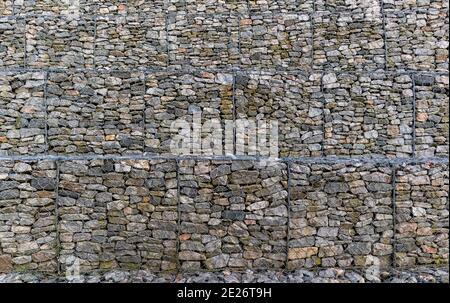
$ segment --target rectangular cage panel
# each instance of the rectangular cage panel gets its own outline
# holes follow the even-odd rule
[[[46,109],[44,97],[45,83],[45,72],[4,72],[0,73],[0,155],[7,156],[13,156],[22,155],[31,156],[46,153]]]
[[[385,62],[384,32],[381,11],[371,12],[356,12],[346,10],[337,12],[323,11],[318,11],[313,15],[314,29],[313,62],[313,68],[321,70],[350,71],[364,71],[384,69]],[[362,10],[358,8],[357,11]]]
[[[129,69],[165,67],[167,63],[167,52],[165,16],[161,13],[151,11],[140,14],[132,14],[125,16],[119,15],[101,15],[97,17],[96,24],[95,51],[95,64],[96,68],[120,69]]]
[[[83,14],[94,13],[94,11],[90,11],[88,3],[90,1],[98,1],[96,0],[18,0],[13,0],[14,13],[15,15],[24,16],[29,16],[33,18],[41,16],[60,16],[69,18],[78,17]]]
[[[20,68],[24,66],[25,52],[25,23],[23,19],[10,17],[6,17],[0,16],[0,66],[3,68]]]
[[[56,164],[52,161],[44,160],[40,161],[0,161],[0,273],[9,272],[37,271],[56,275],[58,267],[57,260],[58,255],[57,246],[56,207]]]
[[[64,15],[51,16],[44,15],[37,17],[26,17],[26,63],[27,67],[36,68],[94,68],[94,49],[95,23],[94,19],[89,16],[68,17]]]
[[[239,72],[236,76],[235,103],[236,111],[236,154],[243,155],[274,157],[320,157],[322,153],[324,119],[323,102],[323,97],[321,93],[321,75],[318,73],[307,75],[284,72],[263,72],[259,73]]]
[[[223,68],[237,65],[240,57],[239,52],[239,16],[235,14],[188,14],[176,12],[176,13],[167,15],[168,20],[167,29],[169,53],[169,63],[170,67],[180,67],[191,66],[197,68]]]
[[[289,251],[288,256],[288,268],[343,267],[366,267],[374,265],[384,268],[391,266],[393,249],[393,230],[394,226],[392,192],[392,169],[388,166],[368,164],[311,164],[293,163],[291,169],[291,209]]]
[[[63,269],[78,260],[82,273],[100,269],[144,269],[158,271],[166,271],[175,269],[177,265],[176,255],[177,249],[177,201],[176,162],[164,160],[102,160],[80,161],[62,161],[60,172],[58,206],[61,249],[60,255],[61,265]]]
[[[410,75],[393,75],[384,73],[360,74],[345,73],[339,74],[329,73],[324,75],[323,80],[325,107],[325,131],[324,152],[326,156],[379,156],[392,158],[397,157],[411,157],[413,150],[413,123],[414,119],[413,84]]]
[[[257,12],[260,13],[281,13],[304,12],[312,12],[314,8],[314,0],[248,0],[248,8],[251,13]]]
[[[449,23],[448,8],[446,10],[429,8],[424,10],[400,11],[386,11],[387,64],[388,68],[400,70],[435,71],[448,72]]]
[[[447,9],[448,11],[449,5],[449,0],[382,0],[383,5],[385,9],[390,10],[398,10],[396,11],[404,10],[425,9],[429,8],[438,9]]]
[[[396,188],[396,228],[395,232],[396,246],[395,262],[402,267],[422,265],[437,265],[448,264],[449,250],[449,169],[448,164],[422,163],[424,164],[408,164],[402,165],[397,169]]]
[[[234,268],[234,269],[283,268],[286,260],[286,249],[288,210],[287,174],[286,165],[280,162],[224,161],[207,161],[181,160],[180,165],[180,211],[181,217],[179,258],[182,269],[187,270]]]
[[[415,74],[416,119],[416,156],[421,157],[432,157],[434,156],[448,158],[449,152],[449,89],[448,87],[449,79],[448,75],[441,75],[435,76],[423,74]]]
[[[48,109],[48,137],[50,154],[69,155],[92,155],[96,154],[105,155],[131,155],[142,154],[143,148],[144,129],[143,125],[144,105],[143,92],[144,88],[143,73],[122,71],[112,72],[98,72],[86,70],[84,71],[50,72],[47,87],[48,95],[47,99]]]
[[[287,14],[255,13],[241,18],[240,23],[240,52],[241,56],[240,65],[246,68],[269,69],[285,69],[308,70],[311,68],[311,62],[312,42],[313,34],[310,17],[307,13],[291,13]]]
[[[145,152],[149,154],[222,156],[229,150],[228,146],[233,143],[233,73],[219,73],[202,71],[188,72],[175,72],[165,71],[146,74],[145,109]]]

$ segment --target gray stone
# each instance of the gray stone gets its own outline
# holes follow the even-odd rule
[[[37,189],[44,190],[54,190],[56,187],[56,181],[52,178],[43,177],[39,178],[35,178],[31,180],[31,186]]]
[[[324,191],[329,194],[344,193],[348,191],[349,189],[349,188],[348,184],[341,182],[330,182],[325,185]]]

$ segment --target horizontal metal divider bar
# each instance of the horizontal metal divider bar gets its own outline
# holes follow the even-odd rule
[[[243,68],[236,66],[238,67],[222,68],[215,69],[211,68],[202,68],[186,67],[178,68],[174,67],[158,68],[147,67],[132,69],[119,69],[97,68],[25,68],[21,67],[15,68],[0,68],[0,75],[5,74],[22,72],[51,73],[74,72],[86,72],[109,73],[134,72],[139,72],[148,74],[155,73],[165,73],[163,72],[178,74],[200,72],[230,73],[237,72],[256,74],[284,73],[308,75],[316,73],[317,74],[323,74],[332,73],[338,75],[346,74],[353,75],[409,75],[432,76],[448,76],[448,72],[444,71],[429,71],[407,70],[386,70],[382,69],[370,70],[337,71],[330,69],[265,69],[253,69]]]
[[[18,156],[0,156],[0,161],[66,161],[89,160],[175,160],[179,161],[183,160],[216,161],[259,161],[291,163],[326,164],[377,164],[393,165],[430,163],[443,164],[448,164],[450,159],[443,157],[429,157],[407,158],[399,158],[371,157],[289,157],[274,158],[267,157],[231,155],[227,156],[216,156],[188,155],[184,156],[170,155],[147,155],[143,154],[141,155],[75,155],[71,156],[55,155]]]
[[[306,15],[311,16],[324,14],[325,13],[329,15],[341,15],[354,13],[353,9],[361,9],[356,15],[364,14],[364,8],[343,8],[337,11],[332,11],[324,9],[320,10],[316,9],[314,12],[312,6],[310,11],[303,9],[292,10],[286,9],[274,9],[270,11],[261,11],[257,9],[246,9],[244,13],[240,12],[235,12],[229,8],[229,12],[220,12],[216,13],[212,12],[198,12],[186,10],[171,11],[167,12],[166,8],[162,6],[161,9],[164,11],[156,11],[129,12],[127,7],[123,13],[83,13],[82,9],[77,13],[81,18],[98,16],[105,17],[112,17],[123,18],[129,16],[137,16],[149,14],[156,14],[170,16],[175,16],[179,15],[199,17],[212,16],[228,16],[239,17],[260,16],[283,17],[287,15]],[[23,19],[31,17],[38,17],[42,19],[48,19],[62,17],[66,17],[71,20],[75,19],[74,14],[58,13],[43,9],[41,13],[15,12],[11,15],[0,15],[0,18],[15,19]],[[417,7],[406,9],[384,8],[385,13],[393,13],[397,14],[404,13],[424,13],[432,11],[442,11],[448,13],[449,8],[444,7],[440,8],[430,7]],[[60,11],[66,11],[72,13],[77,10],[64,8]],[[381,5],[380,7],[380,16],[381,14]],[[371,9],[371,7],[367,7],[366,9]]]

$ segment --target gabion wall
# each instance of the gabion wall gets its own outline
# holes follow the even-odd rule
[[[440,265],[448,262],[448,199],[449,181],[448,164],[437,162],[406,162],[393,164],[359,161],[293,161],[270,163],[246,160],[168,159],[109,159],[73,160],[69,158],[57,160],[2,161],[0,176],[1,272],[16,270],[35,270],[55,273],[71,264],[73,256],[79,259],[82,271],[114,269],[149,269],[154,271],[236,269],[343,267],[341,268],[373,266],[374,259],[382,267],[428,264]]]
[[[385,268],[448,264],[449,221],[448,0],[415,1],[247,0],[79,0],[78,10],[70,0],[1,0],[0,5],[0,272],[33,270],[57,275],[79,260],[82,272],[119,268],[170,271],[324,268],[329,267],[351,268],[378,265]],[[214,118],[220,125],[245,119],[278,121],[279,160],[267,159],[261,151],[251,150],[249,156],[233,155],[211,157],[202,154],[188,157],[171,154],[170,139],[177,134],[170,126],[178,118],[191,123],[196,112],[202,112],[201,123]],[[232,129],[232,138],[222,137],[222,145],[232,145],[239,139],[253,139],[247,134],[238,134]]]

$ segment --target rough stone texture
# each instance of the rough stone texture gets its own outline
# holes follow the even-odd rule
[[[247,0],[189,0],[173,1],[173,0],[169,2],[180,3],[184,2],[184,6],[177,7],[177,11],[187,11],[188,13],[205,14],[215,14],[244,13],[248,13],[248,5]]]
[[[23,67],[24,63],[24,47],[25,43],[24,38],[25,24],[23,19],[4,17],[0,17],[0,65],[2,68],[17,67]]]
[[[48,95],[47,101],[48,107],[48,123],[49,149],[51,154],[63,154],[67,155],[82,154],[138,154],[143,152],[143,116],[144,112],[143,85],[143,73],[137,72],[112,72],[78,71],[72,70],[67,72],[50,72],[47,85]]]
[[[403,165],[398,168],[396,182],[397,191],[396,196],[396,262],[401,266],[408,266],[420,264],[438,264],[448,263],[449,254],[448,250],[449,242],[449,165],[426,163],[414,165]]]
[[[0,0],[0,207],[0,281],[33,282],[339,282],[448,282],[448,270],[430,267],[448,263],[448,162],[430,157],[448,158],[449,125],[448,114],[448,1],[440,0],[91,0]],[[278,122],[280,157],[302,157],[282,162],[234,159],[233,141],[257,141],[264,132],[242,135],[226,123],[243,119]],[[188,153],[212,156],[211,143],[226,145],[227,160],[168,160],[180,150],[169,149],[170,138],[181,133],[171,125],[179,118],[190,124],[201,111],[200,124],[212,119],[223,128],[220,133],[206,123]],[[81,260],[82,280],[56,276],[74,267],[75,257]],[[68,156],[55,162],[14,159],[10,156],[49,156]],[[333,157],[363,156],[363,160],[337,159]],[[261,156],[256,150],[247,150],[246,155]],[[380,161],[365,161],[370,157],[379,157]],[[412,268],[396,270],[393,265]],[[165,156],[150,160],[149,155]]]
[[[363,13],[367,15],[371,11],[368,9],[373,9],[375,13],[379,13],[380,8],[380,4],[379,0],[350,0],[352,1],[344,0],[316,0],[314,1],[317,11],[342,12],[348,10],[352,10],[352,13],[356,14]],[[396,0],[396,2],[404,1],[406,0]]]
[[[31,162],[24,162],[2,161],[0,167],[0,272],[32,270],[46,272],[56,272],[57,266],[56,240],[55,185],[56,170],[54,162],[47,161]]]
[[[42,72],[0,72],[0,155],[30,155],[41,154],[45,152],[45,115],[44,92],[45,74]]]
[[[163,0],[154,0],[150,1],[146,0],[127,0],[121,2],[126,2],[126,8],[127,14],[132,14],[145,12],[147,14],[148,12],[161,14],[168,11],[170,4],[183,1],[185,0],[169,0],[171,1]]]
[[[388,68],[396,69],[428,71],[433,70],[448,72],[448,54],[449,40],[448,7],[446,10],[429,8],[425,10],[401,11],[388,11],[386,14],[386,26],[387,54],[388,58],[387,63]]]
[[[57,277],[49,277],[41,274],[31,273],[22,273],[0,274],[0,283],[30,283],[34,282],[49,283],[62,283],[73,282],[78,283],[82,282],[89,283],[167,283],[171,282],[180,283],[381,283],[448,283],[449,279],[449,274],[448,267],[436,268],[424,268],[420,267],[408,270],[399,270],[381,271],[375,275],[370,271],[363,271],[355,269],[346,269],[336,268],[320,269],[313,271],[302,269],[288,272],[284,271],[268,270],[257,271],[248,269],[244,272],[239,272],[226,270],[215,272],[200,272],[196,273],[188,272],[182,272],[177,274],[167,273],[155,273],[151,271],[137,270],[127,271],[119,270],[115,270],[104,272],[95,271],[88,274],[81,275],[77,278]]]
[[[213,68],[218,68],[234,66],[239,62],[239,16],[232,14],[209,15],[202,14],[197,15],[181,13],[177,13],[168,15],[167,33],[169,43],[168,47],[169,55],[169,63],[171,67],[182,67],[189,65],[194,67]]]
[[[261,140],[265,137],[267,142],[271,139],[269,126],[270,120],[278,121],[278,137],[279,153],[280,157],[293,156],[321,156],[322,152],[323,134],[323,100],[321,92],[321,75],[317,73],[306,75],[281,72],[249,73],[239,72],[236,76],[236,119],[249,119],[258,125],[259,121],[266,121],[266,134],[260,133],[256,137],[256,132],[245,132],[243,140]],[[246,152],[246,154],[260,155],[264,152],[267,152],[264,156],[268,156],[267,150],[262,148]]]
[[[248,0],[248,9],[252,12],[260,12],[283,13],[289,13],[303,11],[313,11],[314,0]]]
[[[313,64],[313,68],[341,71],[362,70],[375,70],[384,68],[385,60],[383,33],[383,24],[380,11],[374,12],[368,17],[364,10],[357,8],[349,12],[348,10],[338,12],[322,11],[316,11],[313,16],[314,27]]]
[[[124,160],[120,161],[102,160],[68,161],[62,163],[59,185],[58,207],[61,248],[61,261],[63,268],[72,263],[71,258],[76,257],[81,259],[80,269],[84,272],[96,269],[109,269],[116,268],[133,269],[170,270],[176,268],[177,220],[177,200],[176,163],[172,161],[158,160]]]
[[[389,166],[380,166],[365,164],[346,165],[342,164],[313,164],[307,165],[293,162],[291,169],[291,205],[290,234],[288,258],[288,268],[334,267],[343,267],[360,266],[365,267],[378,264],[382,267],[390,267],[393,249],[393,212],[391,176],[393,172]]]
[[[1,0],[0,3],[0,16],[8,16],[13,14],[13,0]]]
[[[312,31],[310,17],[307,13],[298,13],[280,14],[268,13],[264,14],[254,13],[240,20],[240,49],[241,65],[245,67],[274,69],[272,68],[297,69],[305,70],[310,68],[311,64],[312,36]]]
[[[285,163],[273,163],[267,166],[263,163],[255,162],[232,162],[181,160],[180,165],[180,211],[181,215],[179,259],[181,263],[181,268],[187,270],[230,268],[284,268],[286,257],[287,223],[287,173]]]
[[[167,51],[165,25],[165,17],[162,13],[145,12],[145,14],[131,14],[126,16],[116,15],[100,15],[97,19],[97,28],[95,42],[95,62],[97,68],[126,69],[136,69],[143,66],[152,67],[162,67],[166,66],[167,60]]]
[[[94,1],[95,0],[13,0],[14,15],[25,16],[38,16],[47,15],[59,16],[64,15],[69,17],[73,16],[77,14],[88,13],[87,7],[87,3]]]
[[[85,6],[87,11],[100,15],[107,15],[111,14],[118,15],[125,15],[127,12],[127,2],[130,2],[130,6],[132,7],[136,5],[137,0],[83,0],[86,1]]]
[[[92,68],[94,65],[94,57],[93,59],[94,47],[95,23],[93,18],[81,16],[77,18],[70,18],[65,15],[52,16],[28,17],[26,20],[26,62],[27,66],[35,68],[47,68],[51,67],[64,68]]]
[[[233,102],[232,98],[233,88],[233,75],[229,73],[217,73],[202,71],[194,72],[158,72],[146,74],[145,111],[145,124],[146,128],[145,137],[145,152],[160,154],[177,154],[177,150],[171,150],[170,143],[174,136],[181,133],[175,123],[179,119],[188,123],[188,128],[192,128],[193,114],[201,112],[201,124],[213,118],[219,124],[223,125],[225,120],[233,121]],[[208,135],[217,135],[214,129],[208,129],[206,124],[202,132],[206,141]],[[191,151],[194,155],[202,142],[195,142],[195,146]],[[212,151],[208,152],[206,148],[201,150],[211,156]],[[224,141],[225,134],[221,134]]]
[[[404,10],[408,9],[427,8],[434,8],[438,9],[443,8],[449,9],[449,4],[448,0],[382,0],[385,9],[389,9]]]
[[[416,112],[416,155],[420,157],[432,156],[436,156],[448,158],[449,152],[449,79],[448,75],[436,76],[418,75],[415,76]]]
[[[325,134],[324,151],[325,155],[338,155],[355,156],[362,155],[371,156],[408,157],[412,155],[413,133],[413,85],[411,77],[407,75],[393,75],[381,73],[365,74],[337,74],[330,73],[324,75],[323,81],[325,104]]]

